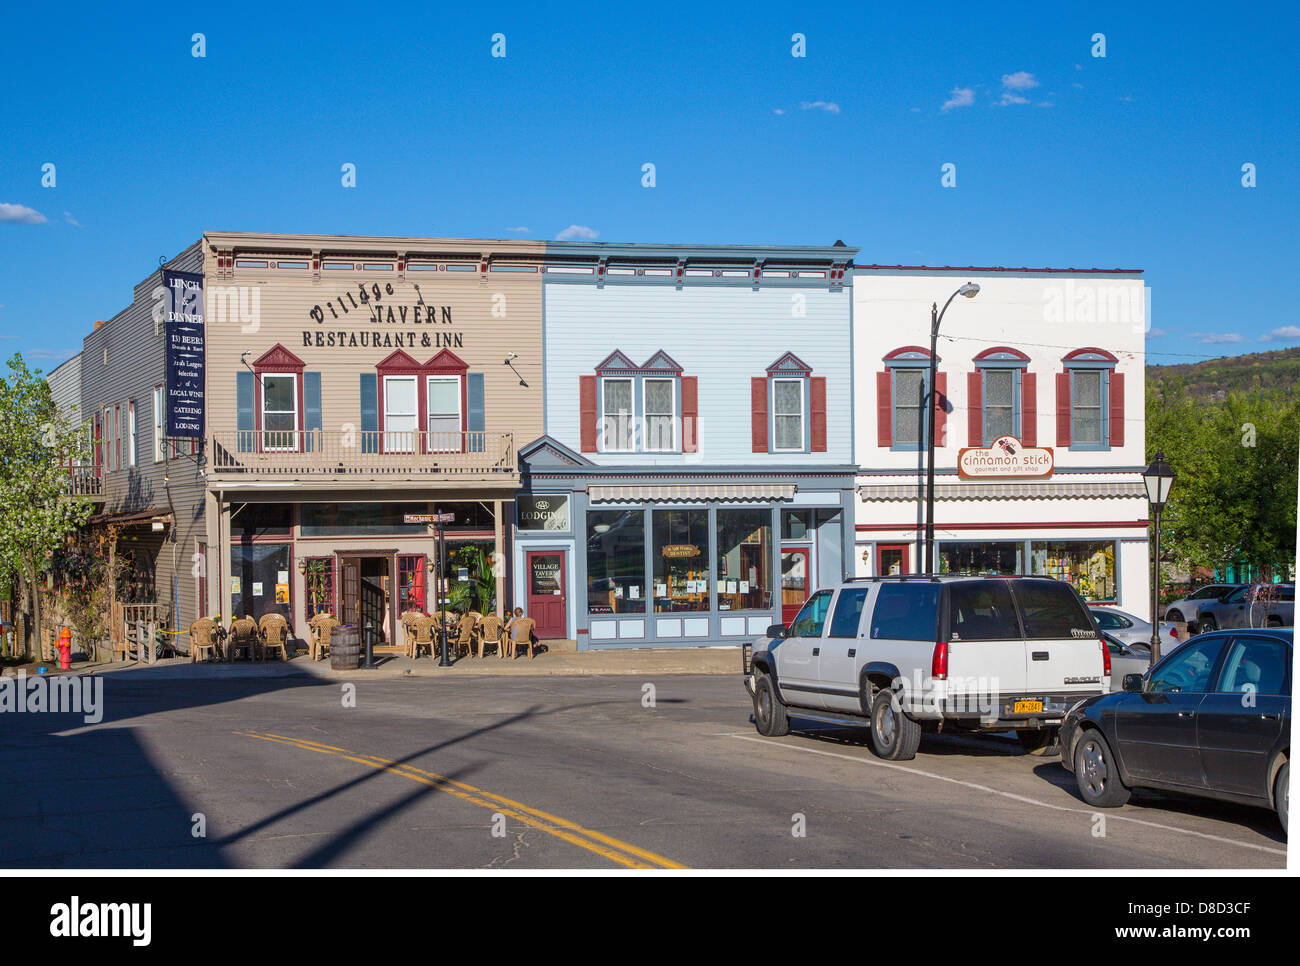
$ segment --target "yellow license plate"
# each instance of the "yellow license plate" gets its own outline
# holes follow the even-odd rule
[[[1013,713],[1041,713],[1043,710],[1043,702],[1040,700],[1018,700],[1013,703]]]

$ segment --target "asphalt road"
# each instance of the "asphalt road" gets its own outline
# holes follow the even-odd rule
[[[1244,807],[1148,794],[1100,819],[1075,796],[1073,778],[1053,759],[1032,759],[1006,738],[926,737],[914,762],[890,763],[873,757],[862,730],[805,731],[777,740],[757,736],[739,676],[363,678],[358,674],[353,708],[338,683],[303,675],[257,679],[150,681],[146,672],[105,676],[105,720],[89,727],[74,715],[0,714],[0,866],[15,868],[339,867],[632,868],[1282,868],[1286,843],[1271,813]],[[646,707],[645,684],[654,684],[654,707]]]

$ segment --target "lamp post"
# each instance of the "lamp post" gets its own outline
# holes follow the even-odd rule
[[[924,396],[928,403],[927,436],[927,467],[925,553],[925,573],[934,574],[934,486],[935,464],[935,422],[937,363],[937,337],[944,313],[958,294],[971,299],[980,292],[979,284],[968,282],[955,291],[947,300],[942,310],[938,310],[937,303],[932,303],[930,347],[929,383]]]
[[[1175,477],[1172,467],[1165,461],[1162,450],[1158,450],[1154,459],[1142,474],[1153,518],[1154,538],[1152,604],[1152,619],[1151,660],[1152,666],[1160,660],[1159,625],[1160,528],[1161,514],[1168,499]]]

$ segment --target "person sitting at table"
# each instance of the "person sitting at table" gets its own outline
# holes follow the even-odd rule
[[[516,607],[512,616],[505,626],[505,636],[513,638],[513,627],[517,622],[525,617],[525,613],[523,607]],[[538,643],[538,639],[534,631],[529,631],[530,643],[535,646]]]

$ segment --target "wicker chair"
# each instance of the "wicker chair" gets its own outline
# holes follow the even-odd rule
[[[230,628],[228,642],[228,660],[235,660],[239,658],[240,652],[246,650],[249,660],[255,660],[258,646],[259,630],[256,622],[251,616],[247,616],[233,621]]]
[[[415,620],[424,616],[420,611],[408,610],[400,615],[400,625],[402,629],[404,654],[409,658],[415,658]]]
[[[217,659],[221,660],[223,656],[222,649],[218,633],[220,626],[217,622],[209,618],[199,618],[191,624],[189,629],[190,641],[190,653],[191,663],[201,660],[207,660],[207,656],[202,652],[210,650]]]
[[[527,648],[530,658],[535,657],[531,640],[533,631],[535,627],[535,620],[525,617],[517,620],[514,624],[512,629],[513,635],[508,641],[509,655],[512,659],[517,656],[518,647],[522,645]]]
[[[431,658],[435,656],[435,633],[438,623],[434,618],[420,615],[412,623],[413,631],[411,658],[418,657],[421,649],[427,648]]]
[[[258,634],[260,643],[259,650],[259,660],[266,660],[267,652],[278,648],[283,661],[288,661],[287,647],[288,629],[288,622],[282,614],[272,612],[263,615],[259,624]]]
[[[329,653],[330,645],[330,631],[339,623],[332,615],[325,613],[320,613],[313,616],[308,622],[310,631],[310,646],[309,655],[312,661],[318,660]]]
[[[495,615],[489,615],[481,619],[478,625],[478,655],[481,659],[487,646],[492,646],[497,649],[499,658],[504,659],[504,646],[501,640],[501,633],[505,621]]]
[[[456,630],[455,649],[458,655],[464,650],[467,655],[472,654],[477,621],[472,613],[467,613],[459,619],[455,626]]]

